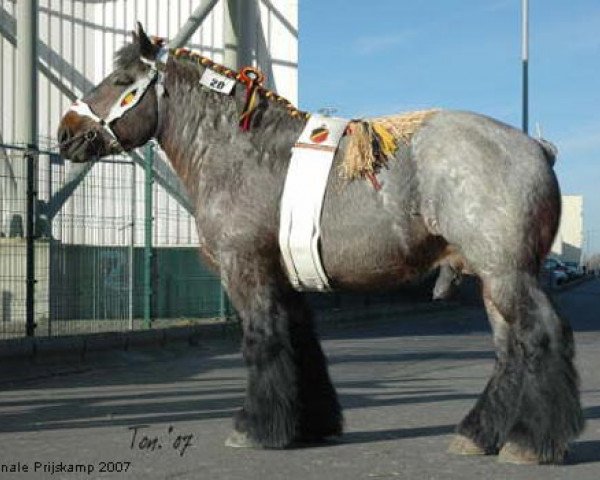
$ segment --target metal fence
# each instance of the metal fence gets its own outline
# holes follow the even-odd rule
[[[15,145],[1,145],[0,150],[0,338],[13,338],[27,335],[48,336],[146,328],[153,322],[159,325],[169,325],[178,320],[219,317],[227,314],[228,308],[218,278],[202,266],[193,243],[170,246],[159,235],[168,236],[168,217],[180,208],[156,200],[163,194],[153,180],[153,169],[136,166],[128,157],[115,157],[90,165],[88,174],[74,186],[73,172],[80,174],[81,168],[48,151],[32,152]],[[145,150],[145,160],[150,164],[155,154],[151,147]]]

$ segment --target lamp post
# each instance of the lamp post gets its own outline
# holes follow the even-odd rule
[[[16,105],[15,140],[26,148],[23,162],[18,167],[19,182],[17,186],[19,197],[26,200],[24,206],[26,221],[24,232],[26,239],[26,292],[25,296],[26,324],[26,330],[27,336],[33,336],[35,327],[35,307],[34,303],[35,285],[35,222],[37,195],[36,175],[38,140],[37,122],[38,94],[37,62],[38,56],[38,0],[23,0],[17,3],[16,17],[17,25],[17,83],[15,87]]]
[[[522,129],[527,135],[529,130],[528,125],[529,121],[528,102],[528,72],[529,50],[529,0],[522,0]]]

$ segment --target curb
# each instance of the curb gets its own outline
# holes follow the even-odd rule
[[[191,346],[196,346],[206,340],[239,340],[241,336],[241,329],[237,321],[225,320],[212,323],[189,326],[176,326],[152,330],[95,333],[64,336],[9,339],[0,341],[0,359],[25,358],[35,360],[56,356],[67,356],[83,359],[90,354],[109,350],[124,351],[140,348],[161,348],[169,345],[187,343]],[[462,305],[455,302],[430,302],[392,307],[388,305],[372,305],[358,310],[349,308],[316,313],[316,323],[318,331],[337,329],[386,321],[398,321],[398,316],[428,314],[458,308]]]
[[[187,342],[190,346],[196,346],[205,340],[241,339],[241,328],[236,320],[224,320],[211,323],[187,326],[175,326],[151,330],[94,333],[64,336],[23,338],[0,340],[0,359],[16,359],[20,358],[37,359],[60,355],[77,357],[83,359],[90,353],[112,350],[126,351],[137,348],[153,348]],[[398,316],[421,315],[455,310],[467,306],[455,301],[431,301],[406,305],[389,306],[389,304],[373,305],[361,308],[340,308],[316,313],[316,329],[320,332],[371,324],[375,322],[399,321]],[[549,290],[549,294],[558,294],[596,278],[590,275]]]
[[[109,332],[85,334],[59,337],[44,337],[9,339],[0,341],[0,359],[19,358],[38,359],[57,355],[74,356],[83,359],[90,353],[111,350],[121,350],[126,351],[133,348],[164,347],[168,344],[185,343],[196,345],[206,339],[225,339],[235,337],[239,328],[236,323],[229,321],[222,321],[209,324],[189,326],[182,326],[151,330],[120,332]]]

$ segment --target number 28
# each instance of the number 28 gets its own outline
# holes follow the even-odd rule
[[[212,78],[210,83],[210,87],[218,90],[222,90],[225,86],[225,82],[221,80],[214,78]]]

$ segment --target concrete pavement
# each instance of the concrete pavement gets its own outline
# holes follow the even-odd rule
[[[338,441],[319,446],[278,451],[232,450],[222,444],[230,430],[232,412],[242,403],[245,374],[237,347],[228,341],[215,341],[197,346],[105,353],[82,363],[75,359],[55,365],[17,365],[9,377],[18,378],[19,369],[32,380],[0,382],[0,464],[22,470],[17,474],[0,473],[0,478],[256,479],[468,479],[562,479],[597,480],[600,476],[600,280],[593,280],[557,295],[557,301],[575,327],[587,427],[581,439],[574,445],[569,465],[557,467],[522,467],[498,464],[495,457],[454,457],[445,452],[455,425],[469,409],[490,375],[493,362],[492,344],[483,312],[475,308],[452,309],[446,313],[430,312],[395,321],[324,331],[324,346],[330,359],[331,371],[345,410],[346,434]],[[78,472],[55,471],[67,467],[78,468]]]

